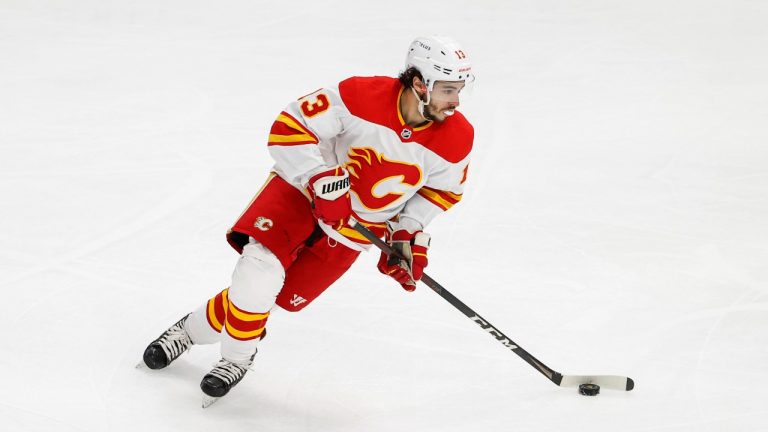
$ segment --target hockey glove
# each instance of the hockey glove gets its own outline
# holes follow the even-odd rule
[[[388,237],[388,241],[390,245],[402,258],[393,255],[389,256],[382,251],[378,265],[380,272],[389,276],[396,280],[405,290],[410,292],[415,290],[417,281],[421,279],[425,268],[428,264],[427,251],[429,247],[431,238],[429,234],[419,231],[412,233],[404,229],[393,231]]]
[[[352,213],[350,197],[350,183],[349,176],[346,170],[340,167],[336,167],[316,174],[310,178],[308,185],[309,192],[312,198],[312,211],[315,218],[324,222],[336,230],[340,230],[347,222]]]

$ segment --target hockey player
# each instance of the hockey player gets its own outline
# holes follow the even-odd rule
[[[220,342],[222,359],[203,378],[200,386],[210,402],[228,393],[244,376],[254,360],[258,342],[266,336],[266,324],[274,305],[293,312],[302,310],[348,270],[361,251],[368,249],[371,244],[350,226],[350,217],[386,240],[406,259],[391,259],[383,253],[377,266],[381,272],[394,278],[406,291],[413,291],[427,264],[430,236],[423,231],[434,217],[450,208],[462,198],[473,139],[473,127],[457,110],[463,88],[474,80],[470,62],[460,45],[450,38],[433,36],[416,38],[409,47],[404,70],[399,77],[351,77],[330,88],[322,88],[289,104],[273,123],[268,140],[268,150],[276,163],[266,182],[226,236],[230,245],[241,254],[233,273],[231,285],[172,326],[146,348],[143,359],[149,368],[161,370],[194,345]]]

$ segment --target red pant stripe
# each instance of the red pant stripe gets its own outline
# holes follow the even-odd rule
[[[209,325],[219,333],[222,329],[227,317],[227,311],[229,303],[228,300],[228,287],[208,301],[207,314],[206,315]]]

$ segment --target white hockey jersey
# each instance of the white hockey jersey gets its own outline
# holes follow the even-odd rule
[[[308,179],[316,173],[338,165],[346,168],[350,175],[352,208],[356,219],[381,236],[387,221],[397,217],[402,225],[411,229],[422,229],[438,214],[449,209],[461,199],[466,179],[474,132],[469,122],[458,112],[441,123],[431,122],[415,129],[404,123],[399,107],[404,88],[398,79],[389,77],[354,77],[343,81],[337,87],[320,89],[288,105],[275,121],[269,135],[269,151],[275,161],[274,172],[309,196],[306,190]],[[351,227],[344,227],[339,232],[320,222],[321,228],[332,238],[353,249],[364,250],[370,246],[369,242]]]

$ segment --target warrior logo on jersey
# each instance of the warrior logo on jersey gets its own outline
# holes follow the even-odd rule
[[[368,210],[377,211],[388,207],[403,196],[406,190],[417,186],[422,180],[422,169],[417,165],[391,160],[369,147],[357,148],[352,147],[348,154],[349,160],[345,166],[349,173],[352,186],[350,191],[356,194],[360,201]]]

